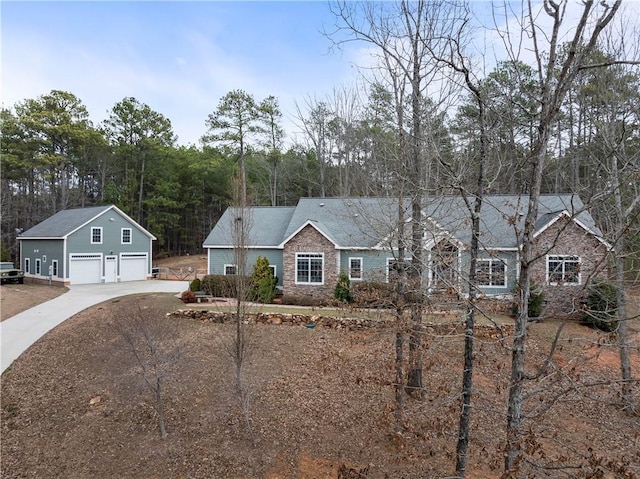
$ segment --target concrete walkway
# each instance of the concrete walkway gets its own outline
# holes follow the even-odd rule
[[[69,286],[69,291],[57,297],[0,322],[0,364],[2,373],[9,367],[11,363],[43,335],[70,317],[94,305],[117,297],[141,293],[165,292],[170,293],[180,293],[188,289],[189,281],[171,281],[149,280],[118,283],[82,285]]]

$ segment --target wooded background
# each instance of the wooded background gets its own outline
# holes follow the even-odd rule
[[[51,91],[1,110],[2,186],[2,247],[5,255],[17,256],[16,235],[62,209],[113,203],[158,237],[155,253],[172,255],[201,252],[202,242],[231,200],[231,181],[241,155],[246,160],[248,202],[258,205],[294,205],[301,196],[351,196],[396,194],[400,137],[414,135],[409,120],[414,112],[408,97],[404,103],[406,124],[399,124],[398,99],[402,100],[402,87],[387,75],[369,75],[357,86],[335,86],[331,94],[318,100],[313,94],[299,100],[294,117],[299,131],[285,133],[277,97],[256,100],[251,93],[235,90],[224,96],[203,123],[201,145],[188,147],[177,145],[170,119],[134,98],[125,98],[113,106],[106,121],[94,125],[82,100],[71,92]],[[624,197],[637,198],[640,168],[640,75],[636,65],[622,63],[603,41],[589,60],[592,67],[581,69],[565,98],[552,128],[541,192],[578,192],[606,231],[608,218],[606,203],[602,201],[611,185],[611,157],[616,154]],[[514,58],[497,63],[478,83],[485,99],[487,140],[486,192],[516,194],[528,192],[528,161],[541,117],[540,76],[536,68]],[[421,188],[428,194],[458,193],[460,186],[472,185],[479,155],[478,107],[474,96],[449,77],[432,75],[420,86],[419,111],[422,132],[418,138],[424,183]],[[560,44],[559,67],[570,46]]]

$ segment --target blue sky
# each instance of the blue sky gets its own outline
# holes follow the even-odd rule
[[[335,85],[354,83],[356,75],[349,54],[357,55],[357,46],[350,51],[329,53],[330,43],[319,31],[333,20],[324,1],[292,2],[147,2],[8,2],[4,1],[0,3],[2,26],[2,104],[7,108],[27,98],[35,98],[54,89],[69,91],[81,99],[89,111],[91,119],[96,125],[108,116],[108,110],[125,97],[132,96],[170,119],[181,144],[196,143],[205,131],[205,121],[223,95],[234,89],[244,89],[259,101],[270,94],[277,96],[287,118],[295,113],[294,99],[302,105],[306,96],[326,96]]]
[[[11,107],[17,102],[45,94],[54,89],[68,91],[80,98],[89,111],[92,122],[97,125],[108,116],[108,110],[125,97],[134,97],[170,119],[181,144],[196,144],[206,130],[205,120],[215,109],[221,97],[231,90],[241,89],[253,95],[258,102],[271,94],[279,99],[290,141],[296,129],[294,125],[295,100],[303,107],[307,98],[327,98],[334,87],[354,87],[359,72],[353,65],[366,62],[367,45],[350,43],[342,51],[330,52],[331,42],[320,33],[325,27],[329,30],[334,19],[326,1],[155,1],[2,1],[0,3],[1,26],[2,106]],[[478,51],[500,56],[500,39],[489,36],[478,40]],[[640,16],[640,0],[628,0],[624,19],[634,19],[637,27]],[[472,4],[487,22],[491,20],[490,2],[479,0]],[[570,6],[579,8],[579,0],[570,0]]]

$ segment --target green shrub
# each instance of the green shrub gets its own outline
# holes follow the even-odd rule
[[[189,289],[191,290],[189,291],[201,291],[201,281],[199,278],[195,278],[195,279],[191,281]]]
[[[201,281],[201,290],[210,296],[219,297],[227,297],[236,298],[238,281],[243,280],[248,286],[248,293],[251,289],[251,277],[240,277],[236,275],[205,275]]]
[[[266,258],[259,256],[256,261],[252,276],[252,295],[255,300],[267,304],[272,303],[276,295],[277,289],[276,291],[277,278],[273,275],[273,271],[270,267],[269,262]]]
[[[190,290],[185,290],[181,295],[181,301],[185,303],[195,303],[196,301],[196,297],[194,292]]]
[[[618,304],[617,299],[617,288],[613,285],[603,280],[598,280],[588,287],[586,301],[586,309],[583,315],[584,322],[604,331],[611,332],[616,330],[618,326],[617,313]]]
[[[345,273],[340,273],[339,277],[334,290],[334,298],[341,302],[346,303],[351,303],[352,299],[350,292],[350,281],[348,277]]]

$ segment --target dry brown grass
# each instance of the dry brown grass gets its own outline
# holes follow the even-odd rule
[[[227,351],[234,324],[209,324],[177,317],[181,358],[172,372],[166,391],[168,437],[162,441],[158,436],[152,399],[136,371],[136,364],[112,326],[112,317],[151,303],[167,313],[185,307],[172,295],[153,294],[112,300],[78,314],[41,339],[2,375],[2,477],[129,478],[337,478],[339,469],[368,470],[367,478],[439,478],[453,475],[461,377],[463,336],[439,328],[426,334],[424,359],[426,392],[424,401],[407,398],[403,434],[393,434],[393,329],[355,332],[297,326],[256,325],[251,327],[252,354],[245,374],[252,392],[251,413],[256,447],[251,445],[233,389],[231,360]],[[613,336],[573,323],[566,324],[548,374],[528,384],[522,447],[528,461],[517,477],[637,477],[640,473],[640,419],[618,407],[619,362]],[[477,339],[470,455],[467,478],[493,478],[501,476],[510,357],[510,338],[488,335]],[[528,369],[532,372],[544,362],[559,321],[531,324],[528,346]],[[640,369],[638,320],[633,323],[633,371]]]

